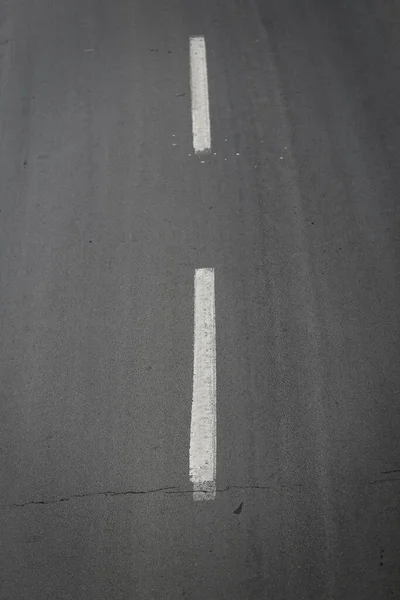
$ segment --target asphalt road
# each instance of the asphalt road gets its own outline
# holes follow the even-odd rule
[[[0,272],[1,276],[0,529],[0,600],[303,600],[389,600],[400,599],[400,368],[399,363],[400,115],[400,2],[362,0],[0,0]],[[215,268],[217,387],[217,493],[214,501],[195,503],[188,475],[193,361],[193,280],[195,268]],[[193,152],[188,38],[201,34],[206,41],[212,146],[208,156]]]

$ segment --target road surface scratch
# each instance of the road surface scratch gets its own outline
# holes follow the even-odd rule
[[[171,487],[164,487],[144,490],[109,491],[75,494],[69,496],[50,499],[30,500],[25,502],[4,504],[0,506],[1,509],[14,508],[21,508],[38,505],[48,505],[66,502],[77,499],[82,499],[100,497],[116,497],[130,495],[141,495],[161,493],[182,495],[187,494],[193,494],[193,490],[180,489],[173,486]],[[232,490],[268,490],[274,487],[271,484],[267,485],[233,485],[215,490],[220,493],[228,492]],[[302,487],[302,484],[277,484],[281,488],[289,488]]]

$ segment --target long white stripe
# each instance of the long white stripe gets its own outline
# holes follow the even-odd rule
[[[214,269],[205,268],[195,270],[194,291],[194,355],[193,388],[190,443],[190,478],[193,484],[193,497],[194,501],[215,499],[216,493],[216,338],[215,311],[215,280]]]
[[[192,117],[193,145],[195,152],[208,152],[211,148],[210,114],[209,107],[208,79],[207,70],[206,49],[204,36],[190,37],[190,57]]]

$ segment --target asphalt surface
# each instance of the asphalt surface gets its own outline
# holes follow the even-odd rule
[[[0,529],[0,600],[225,600],[389,600],[400,599],[400,369],[399,365],[400,113],[400,3],[374,0],[201,0],[0,0],[0,272],[1,276]],[[194,503],[188,468],[193,358],[193,274],[200,267],[214,267],[216,282],[218,457],[216,501]],[[202,158],[193,154],[189,72],[189,38],[192,34],[206,36],[213,153]]]

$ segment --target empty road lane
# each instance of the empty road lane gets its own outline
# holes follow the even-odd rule
[[[0,600],[391,600],[400,599],[400,368],[399,364],[400,114],[400,6],[397,1],[320,0],[0,0]]]

